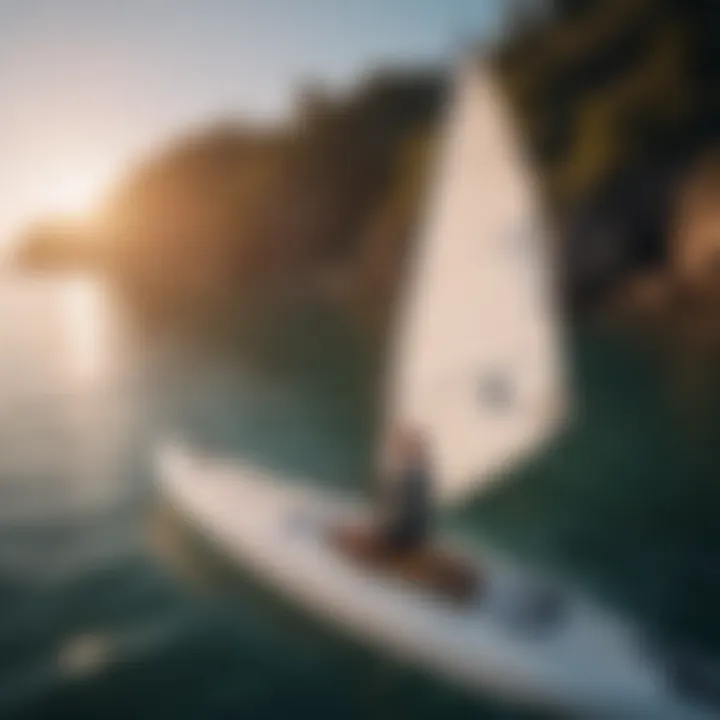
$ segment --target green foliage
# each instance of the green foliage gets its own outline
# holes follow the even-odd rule
[[[544,183],[557,211],[563,213],[587,201],[641,164],[664,159],[679,144],[692,144],[698,118],[708,114],[709,95],[698,70],[702,62],[719,65],[717,52],[707,47],[706,37],[717,24],[709,21],[701,2],[670,0],[589,0],[578,3],[556,2],[550,21],[539,22],[533,29],[509,35],[495,52],[496,63],[541,167]]]

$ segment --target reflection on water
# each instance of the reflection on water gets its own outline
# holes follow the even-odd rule
[[[106,316],[108,309],[102,294],[102,288],[89,278],[77,278],[66,285],[61,296],[61,334],[63,342],[63,360],[66,364],[69,380],[73,386],[88,384],[100,381],[110,371],[110,339],[108,335],[111,325]]]
[[[0,288],[0,491],[0,568],[25,573],[56,571],[72,556],[71,546],[77,546],[85,555],[92,550],[77,525],[79,518],[90,521],[94,515],[105,512],[129,492],[121,472],[125,422],[129,421],[118,380],[111,372],[111,324],[108,307],[99,289],[86,279],[58,280],[4,280]],[[57,541],[48,544],[51,535]]]

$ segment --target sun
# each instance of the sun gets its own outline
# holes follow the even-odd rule
[[[62,169],[49,176],[43,184],[41,204],[45,212],[76,216],[86,216],[92,213],[106,185],[107,175],[102,169],[84,168]]]

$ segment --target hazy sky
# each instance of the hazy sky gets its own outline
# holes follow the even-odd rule
[[[503,0],[0,0],[0,243],[12,237],[29,219],[54,210],[72,210],[88,204],[137,156],[185,128],[218,118],[283,115],[291,108],[296,83],[310,78],[334,84],[349,83],[369,67],[394,61],[405,64],[448,57],[459,42],[494,32]]]

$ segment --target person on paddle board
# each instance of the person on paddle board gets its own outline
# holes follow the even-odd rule
[[[379,532],[382,543],[390,550],[410,550],[423,546],[429,538],[432,522],[432,497],[433,471],[425,438],[419,432],[405,428],[400,428],[395,431],[391,437],[389,449],[389,465],[383,478],[382,495],[379,523]]]

